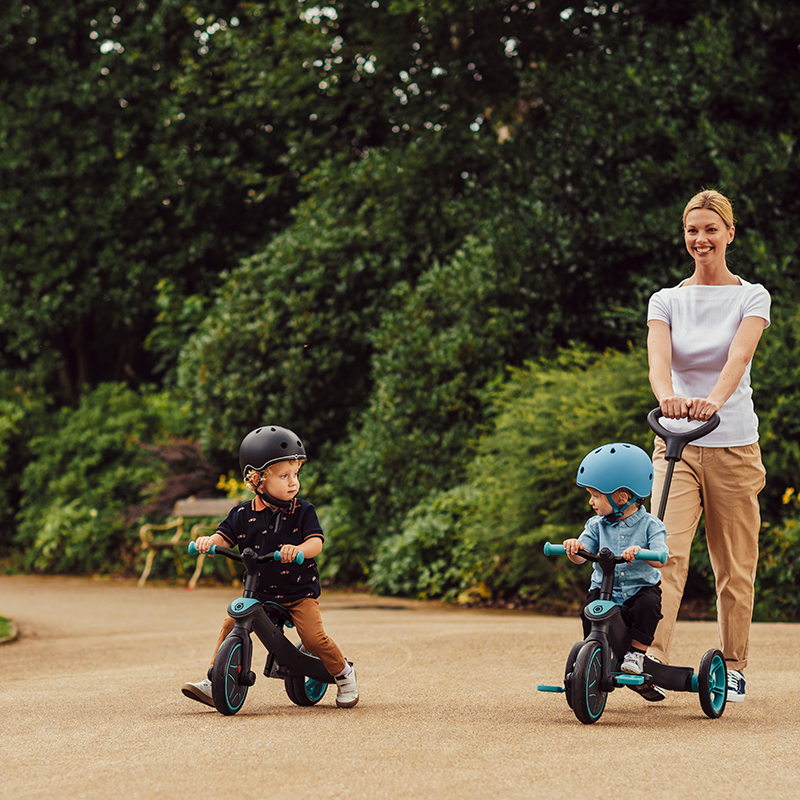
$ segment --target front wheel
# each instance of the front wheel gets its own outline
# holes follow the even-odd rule
[[[713,719],[718,718],[723,714],[727,700],[727,669],[724,656],[718,649],[713,649],[706,652],[701,659],[698,675],[698,690],[702,709],[707,716]]]
[[[564,678],[566,700],[571,709],[573,706],[572,696],[573,676],[578,653],[586,643],[582,641],[574,644],[569,652],[565,668],[565,680]]]
[[[571,683],[571,692],[572,708],[578,720],[585,724],[592,724],[600,718],[604,710],[607,699],[607,692],[602,690],[603,664],[602,648],[599,642],[591,641],[584,644],[578,653]]]
[[[242,707],[248,691],[248,686],[239,684],[246,666],[243,662],[244,650],[242,640],[236,636],[231,635],[224,640],[217,653],[211,675],[212,693],[215,707],[222,715],[233,715]]]

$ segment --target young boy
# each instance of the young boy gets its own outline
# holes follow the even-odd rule
[[[260,600],[274,601],[287,608],[305,650],[317,656],[335,679],[337,686],[336,705],[343,708],[352,708],[359,700],[355,671],[334,642],[324,631],[317,598],[320,594],[319,571],[313,559],[323,550],[323,533],[314,506],[298,497],[300,487],[299,472],[307,457],[303,444],[293,431],[277,426],[264,426],[249,433],[242,441],[239,452],[240,467],[247,486],[256,494],[255,499],[234,507],[212,536],[197,538],[196,545],[199,552],[208,552],[211,546],[239,547],[240,552],[249,546],[261,554],[280,550],[281,562],[266,561],[260,565],[256,596]],[[186,683],[182,688],[183,695],[213,706],[210,678],[194,683]],[[211,661],[212,668],[218,648],[234,627],[234,620],[226,616]],[[294,563],[295,556],[302,551],[305,559],[302,565]]]
[[[660,562],[634,560],[639,549],[666,550],[666,529],[662,521],[644,509],[644,498],[651,493],[653,478],[652,462],[645,452],[632,444],[615,443],[597,448],[585,457],[578,470],[577,485],[588,490],[590,497],[589,502],[596,515],[588,520],[580,537],[567,539],[563,543],[567,556],[576,564],[586,563],[577,553],[582,549],[594,553],[605,547],[624,558],[627,563],[616,566],[612,600],[623,607],[623,618],[629,626],[632,638],[631,649],[624,657],[620,670],[641,675],[646,648],[652,643],[657,625],[661,617]],[[583,609],[599,597],[603,573],[595,563],[590,588],[582,610],[584,635],[589,633],[589,624],[583,614]]]

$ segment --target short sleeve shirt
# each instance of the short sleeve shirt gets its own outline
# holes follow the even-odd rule
[[[672,378],[675,395],[685,397],[709,397],[726,362],[731,343],[743,319],[753,316],[763,319],[766,328],[770,321],[770,295],[762,285],[749,283],[739,277],[740,285],[711,286],[703,285],[678,286],[657,291],[650,299],[648,310],[648,322],[655,320],[666,322],[670,326],[672,349]],[[748,364],[738,385],[719,412],[720,424],[716,430],[693,442],[697,446],[726,447],[749,445],[758,441],[758,421],[753,405],[750,378],[751,365]],[[665,420],[661,423],[669,430],[680,433],[693,423],[683,420]]]
[[[242,552],[246,548],[250,547],[259,555],[271,554],[285,544],[299,545],[311,538],[324,538],[323,533],[315,508],[312,504],[300,499],[295,501],[293,510],[289,512],[281,509],[275,511],[255,498],[233,508],[226,518],[218,527],[217,532]],[[320,594],[320,583],[318,567],[314,559],[306,559],[302,564],[267,561],[260,564],[256,592],[260,599],[268,599],[283,604],[309,597],[317,598]]]
[[[657,551],[663,550],[668,552],[666,541],[666,529],[664,523],[642,507],[626,519],[610,524],[606,524],[603,517],[595,516],[588,520],[579,540],[584,549],[594,554],[604,547],[616,555],[621,555],[624,550],[633,545],[646,549]],[[642,587],[658,585],[661,578],[661,571],[644,561],[635,560],[631,563],[618,564],[615,568],[615,578],[612,598],[615,603],[620,604],[634,596]],[[600,566],[594,563],[590,589],[600,589],[603,575]]]

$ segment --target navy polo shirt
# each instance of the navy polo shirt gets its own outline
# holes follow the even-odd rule
[[[216,531],[220,534],[241,552],[248,547],[252,548],[259,556],[272,553],[286,544],[299,545],[313,537],[325,538],[314,505],[303,500],[296,499],[292,510],[273,510],[257,498],[233,508]],[[294,563],[286,564],[270,560],[259,564],[258,580],[256,590],[261,599],[269,599],[283,604],[309,597],[317,598],[320,594],[320,584],[318,567],[314,559],[306,559],[302,565]]]

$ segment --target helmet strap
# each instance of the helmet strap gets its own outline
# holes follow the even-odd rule
[[[295,509],[296,497],[289,501],[280,500],[265,492],[259,491],[258,495],[264,503],[289,511],[289,513],[293,513]]]
[[[611,495],[604,495],[613,509],[611,514],[604,516],[603,520],[603,524],[610,525],[615,523],[620,520],[623,514],[628,508],[639,500],[635,495],[626,503],[620,507],[614,502]]]

